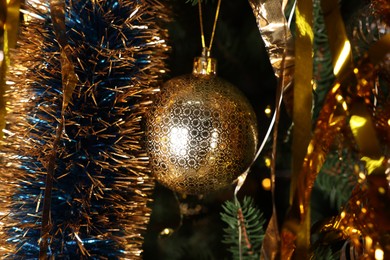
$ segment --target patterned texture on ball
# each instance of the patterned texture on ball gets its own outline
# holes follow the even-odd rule
[[[160,183],[175,191],[186,194],[203,194],[223,188],[232,183],[249,166],[255,155],[257,144],[257,126],[255,113],[247,100],[238,89],[229,83],[217,77],[202,78],[191,75],[185,75],[169,80],[162,88],[161,92],[157,97],[148,117],[147,124],[147,131],[148,151],[153,174]]]

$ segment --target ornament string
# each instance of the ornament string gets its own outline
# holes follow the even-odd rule
[[[240,204],[238,200],[237,195],[239,191],[244,183],[249,172],[251,168],[256,161],[257,159],[260,155],[266,143],[269,138],[273,128],[277,120],[281,104],[283,97],[283,92],[281,92],[279,96],[279,98],[277,102],[277,106],[274,112],[270,123],[266,133],[260,146],[257,152],[256,153],[255,157],[245,172],[238,177],[236,186],[234,192],[234,199],[235,203],[239,206]],[[239,229],[239,247],[240,257],[242,256],[241,241],[241,237],[242,233],[241,229]],[[238,226],[242,226],[241,225],[239,218],[238,219]],[[271,185],[271,186],[274,191],[274,185]],[[273,158],[274,156],[274,150],[273,152]],[[274,181],[274,178],[270,178],[273,179]],[[275,159],[272,160],[275,161]]]
[[[291,34],[288,29],[294,13],[294,7],[290,12],[288,22],[286,19],[283,11],[286,6],[286,2],[282,4],[274,1],[258,1],[252,0],[250,3],[253,9],[263,39],[266,45],[267,52],[268,52],[271,64],[274,68],[275,74],[278,79],[278,84],[275,110],[271,121],[265,136],[252,162],[245,172],[238,178],[238,182],[234,192],[234,201],[239,205],[237,194],[244,182],[250,169],[261,153],[266,143],[270,136],[272,130],[274,127],[271,172],[271,190],[273,201],[273,216],[270,222],[263,242],[262,251],[262,256],[267,256],[267,258],[272,258],[271,254],[273,255],[277,253],[280,239],[278,233],[278,228],[276,218],[276,211],[274,198],[276,159],[276,145],[278,133],[277,133],[281,102],[283,98],[283,93],[291,84],[292,79],[291,75],[294,62],[292,45],[290,43],[292,39]],[[241,258],[241,241],[239,241],[240,256]],[[239,230],[239,240],[241,236],[241,230]],[[260,8],[261,5],[265,8]]]
[[[206,47],[205,41],[205,37],[203,23],[203,18],[201,2],[203,1],[199,0],[198,1],[199,17],[200,23],[201,37],[201,41],[203,50],[206,50],[208,54],[211,50],[214,38],[216,27],[217,22],[218,20],[221,2],[221,0],[218,0],[215,16],[212,30],[210,42],[208,47]]]
[[[277,110],[280,108],[283,97],[283,92],[281,92],[276,102],[276,107],[267,131],[260,146],[259,147],[254,158],[251,163],[246,170],[238,179],[237,185],[234,192],[235,196],[236,196],[241,187],[245,180],[247,174],[260,155],[270,135],[276,120],[277,115]],[[281,62],[277,64],[275,63],[273,67],[276,73],[276,75],[280,80],[279,82],[283,85],[283,89],[289,86],[291,82],[286,80],[285,66],[283,66],[288,58],[287,55],[286,48],[282,47],[284,51],[279,52],[277,56],[281,59]],[[262,17],[262,20],[265,20],[267,15],[267,11],[273,10],[274,6],[270,6],[264,10],[263,9],[264,13],[260,14],[257,13],[258,9],[256,6],[257,3],[253,3],[253,1],[250,3],[254,9],[256,9],[255,14]],[[283,23],[283,29],[285,37],[282,39],[274,39],[280,41],[285,45],[290,35],[286,27],[286,23]],[[288,23],[290,23],[294,13],[294,9],[290,12],[289,17]],[[269,53],[274,52],[273,48],[268,50]],[[269,34],[267,38],[271,39],[272,38]],[[262,34],[263,40],[265,38],[264,34]],[[282,11],[282,9],[279,10]]]

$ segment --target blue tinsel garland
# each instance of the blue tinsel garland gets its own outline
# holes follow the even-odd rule
[[[141,120],[149,102],[146,97],[151,94],[165,69],[166,47],[165,43],[166,31],[160,28],[160,22],[167,22],[167,9],[156,0],[124,1],[97,0],[93,1],[67,1],[65,12],[68,42],[73,49],[75,70],[80,80],[65,114],[65,129],[57,153],[55,176],[51,205],[51,223],[49,255],[62,259],[90,258],[95,259],[136,258],[140,256],[142,244],[142,233],[146,228],[150,212],[147,206],[154,181],[148,176],[147,159],[142,144],[142,133]],[[46,169],[60,115],[62,100],[61,63],[47,3],[25,9],[36,15],[24,25],[19,46],[20,50],[14,55],[14,67],[11,72],[7,97],[11,103],[3,151],[4,165],[0,188],[0,198],[3,202],[0,208],[3,217],[0,224],[0,252],[3,257],[29,259],[38,257],[43,195],[44,194]]]

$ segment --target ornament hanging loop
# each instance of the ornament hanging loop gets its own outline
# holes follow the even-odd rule
[[[216,27],[217,22],[218,20],[221,2],[221,0],[218,0],[214,21],[212,30],[210,42],[208,47],[206,47],[205,41],[205,37],[203,25],[203,17],[202,13],[201,0],[198,0],[199,17],[200,21],[201,39],[203,51],[202,52],[202,56],[204,56],[203,53],[205,50],[210,54],[214,38]],[[211,55],[206,55],[209,56]]]
[[[204,31],[203,24],[203,17],[202,13],[201,0],[199,0],[198,3],[199,12],[200,28],[201,33],[202,53],[201,57],[195,57],[194,61],[192,74],[197,77],[201,77],[206,78],[216,76],[216,72],[217,64],[215,59],[211,58],[211,50],[213,42],[220,9],[221,1],[222,0],[218,0],[212,31],[211,36],[210,42],[208,47],[206,47]]]

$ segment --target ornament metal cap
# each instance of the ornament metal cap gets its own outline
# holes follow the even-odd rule
[[[203,77],[216,76],[216,70],[217,64],[216,59],[210,57],[210,52],[207,48],[203,48],[201,57],[195,57],[194,62],[192,74],[195,76],[199,77]]]

